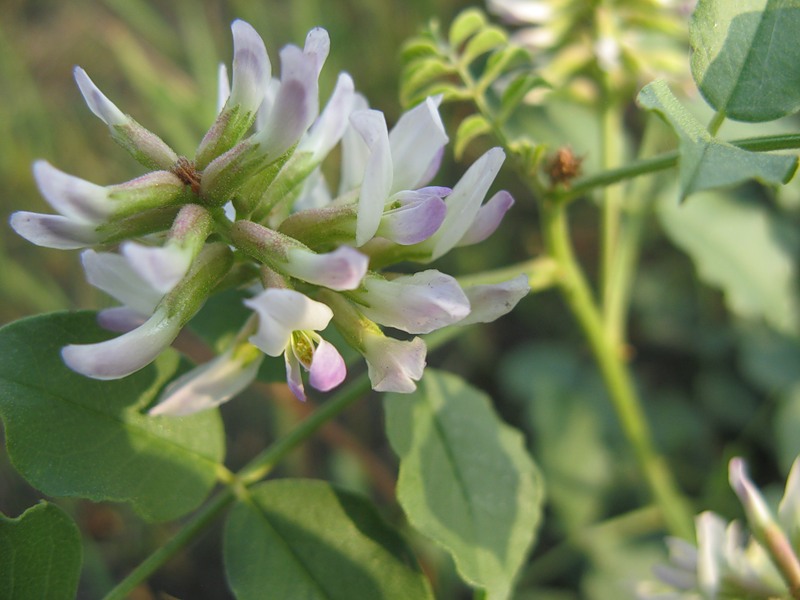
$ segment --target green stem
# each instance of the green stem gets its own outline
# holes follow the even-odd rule
[[[583,196],[595,188],[606,186],[628,179],[674,167],[678,164],[678,151],[671,151],[655,157],[636,161],[619,168],[574,180],[570,188],[556,191],[551,197],[561,202],[568,202]],[[800,148],[800,134],[786,134],[733,140],[729,143],[740,148],[751,151],[760,152],[794,149]]]
[[[717,134],[721,126],[726,119],[726,115],[724,111],[720,110],[715,113],[710,122],[707,128],[709,133],[713,136]]]
[[[574,256],[568,230],[564,204],[544,201],[543,206],[543,225],[548,249],[561,268],[560,288],[565,299],[587,338],[624,432],[655,501],[663,512],[665,521],[673,534],[690,539],[693,533],[691,512],[684,498],[680,493],[664,460],[656,451],[653,445],[651,432],[629,372],[617,347],[606,335],[603,321],[594,301],[588,284]]]
[[[171,539],[164,545],[159,548],[137,567],[103,598],[105,600],[125,600],[134,589],[159,569],[179,551],[193,540],[213,522],[225,508],[235,500],[236,496],[232,488],[226,488],[218,494],[196,514],[194,518],[187,524]]]
[[[285,436],[274,443],[257,456],[238,473],[238,479],[243,485],[248,486],[262,479],[268,474],[281,459],[307,439],[321,427],[366,393],[370,388],[368,377],[364,374],[352,382],[343,390],[322,405],[313,413]]]

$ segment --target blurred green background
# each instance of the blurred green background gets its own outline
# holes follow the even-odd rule
[[[245,18],[263,35],[276,73],[279,49],[289,42],[301,45],[309,28],[323,25],[331,35],[331,52],[320,81],[324,103],[341,69],[351,73],[359,90],[394,123],[399,112],[400,45],[432,17],[448,25],[458,10],[481,3],[458,0],[167,0],[0,1],[0,200],[5,221],[13,210],[51,211],[34,186],[30,163],[42,157],[64,171],[103,185],[122,182],[144,172],[110,137],[106,128],[86,107],[72,78],[72,66],[80,64],[113,102],[189,157],[216,114],[217,63],[231,64],[230,21]],[[467,328],[456,342],[428,357],[431,365],[453,371],[490,393],[503,418],[523,431],[546,476],[549,500],[544,528],[530,564],[521,577],[517,600],[628,599],[631,582],[649,575],[650,567],[664,556],[660,523],[649,510],[640,475],[610,408],[583,339],[557,294],[549,291],[524,300],[511,315],[490,326]],[[740,510],[726,483],[725,463],[733,454],[748,456],[759,483],[782,480],[800,445],[800,340],[796,332],[774,331],[760,319],[732,314],[723,292],[698,281],[695,264],[665,232],[665,210],[645,218],[642,263],[633,295],[630,337],[632,363],[660,446],[698,510],[714,509],[734,518]],[[404,527],[398,508],[391,500],[395,461],[385,442],[380,401],[374,397],[351,408],[338,427],[297,451],[278,473],[330,479],[373,496],[393,523]],[[77,252],[35,248],[5,225],[0,238],[0,324],[44,311],[101,307],[110,301],[85,283]],[[172,534],[180,524],[144,525],[124,506],[61,499],[59,503],[75,517],[86,536],[81,598],[96,598]],[[440,268],[458,275],[511,264],[541,252],[534,202],[506,168],[494,188],[508,187],[518,200],[498,235],[480,245],[454,251]],[[222,408],[228,434],[229,466],[234,470],[297,421],[298,403],[264,402],[264,395],[281,399],[281,390],[256,388]],[[220,560],[219,528],[214,528],[199,544],[170,562],[135,598],[229,599]],[[520,117],[538,139],[571,146],[591,171],[598,157],[597,118],[593,108],[556,97]],[[800,187],[795,181],[778,195],[751,183],[713,201],[757,216],[784,237],[781,248],[800,248]],[[472,597],[442,553],[407,531],[441,599]],[[592,201],[579,201],[570,212],[576,248],[591,277],[596,277],[597,207]],[[4,454],[0,460],[0,511],[15,517],[39,498],[9,466]],[[661,174],[640,191],[648,207],[676,207],[672,173]],[[450,186],[483,148],[478,142],[459,165],[449,155],[437,183]],[[645,120],[630,101],[626,117],[633,148]],[[725,124],[725,137],[760,135],[767,129]],[[458,106],[443,110],[450,137],[467,109]],[[796,119],[787,119],[773,131],[797,131]],[[731,247],[743,248],[753,241],[741,235],[729,240]],[[675,147],[672,134],[663,130],[663,148]],[[686,206],[710,206],[693,197]],[[700,224],[716,217],[696,213]],[[757,272],[759,248],[751,248]]]

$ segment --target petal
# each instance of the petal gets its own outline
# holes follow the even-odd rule
[[[263,41],[253,27],[244,21],[237,19],[232,24],[234,51],[232,71],[233,71],[231,93],[226,104],[231,108],[239,104],[242,113],[256,113],[263,99],[266,87],[271,77],[271,64]]]
[[[106,309],[99,311],[97,317],[97,321],[100,326],[107,330],[121,333],[125,333],[137,328],[146,322],[151,312],[144,315],[126,306],[119,306]]]
[[[391,191],[417,188],[429,181],[422,178],[429,176],[431,163],[438,162],[440,153],[449,140],[438,112],[441,96],[428,97],[425,101],[403,114],[389,135],[391,154],[394,164],[394,177]]]
[[[180,416],[187,415],[219,406],[245,389],[255,378],[264,355],[259,353],[249,360],[236,359],[233,350],[229,350],[208,362],[197,367],[182,375],[167,386],[161,395],[158,404],[148,412],[153,416],[163,415]]]
[[[342,149],[341,174],[338,195],[342,196],[358,188],[362,182],[370,154],[369,148],[361,135],[352,124],[352,115],[359,111],[368,110],[368,103],[362,95],[356,93],[348,125],[342,138]]]
[[[302,380],[302,372],[300,368],[300,363],[296,356],[290,351],[285,352],[285,359],[287,383],[294,396],[302,401],[306,401],[306,397]]]
[[[69,345],[63,348],[61,353],[65,362],[72,370],[95,379],[105,380],[118,379],[134,373],[149,364],[164,350],[170,345],[180,331],[179,320],[170,319],[161,313],[156,313],[141,326],[134,330],[107,341],[93,344]]]
[[[353,109],[355,96],[353,79],[347,73],[341,73],[339,77],[335,88],[326,106],[319,117],[310,130],[308,135],[300,144],[297,151],[312,152],[314,162],[320,162],[341,139],[349,123],[349,115]]]
[[[470,311],[469,300],[453,277],[434,270],[428,270],[408,276],[402,276],[392,280],[386,280],[378,276],[367,276],[364,281],[365,292],[360,290],[352,294],[362,303],[360,310],[369,318],[378,323],[415,334],[427,333],[462,320]]]
[[[399,208],[384,212],[377,234],[402,245],[409,245],[421,242],[427,239],[437,231],[445,218],[447,209],[444,200],[437,196],[422,196],[420,199],[406,203]]]
[[[448,210],[445,220],[441,227],[433,237],[434,243],[432,259],[438,258],[455,246],[472,226],[485,195],[496,176],[505,158],[505,154],[501,148],[493,148],[487,152],[472,165],[456,185],[446,201]]]
[[[502,19],[513,24],[524,24],[528,23],[535,24],[545,23],[551,19],[553,15],[553,8],[546,2],[542,0],[529,0],[525,1],[513,0],[487,0],[487,6],[490,11],[496,14]]]
[[[72,249],[85,248],[101,242],[101,236],[97,233],[95,224],[80,223],[60,215],[49,215],[23,211],[17,211],[10,216],[10,224],[15,232],[27,240],[39,246],[58,249]]]
[[[339,291],[346,290],[352,290],[358,288],[367,271],[369,261],[368,257],[354,249],[346,246],[342,246],[329,253],[319,254],[300,248],[293,248],[288,251],[288,261],[284,268],[289,275],[313,284]]]
[[[312,362],[309,371],[309,382],[316,389],[320,391],[326,392],[338,386],[346,378],[346,368],[344,360],[334,345],[322,339],[321,339],[314,352]]]
[[[149,287],[163,295],[172,290],[188,271],[194,253],[191,248],[182,248],[175,244],[168,244],[162,247],[145,246],[135,242],[127,242],[121,245],[120,250],[139,277],[147,283]]]
[[[227,69],[224,63],[220,63],[218,67],[217,105],[217,114],[221,113],[224,108],[228,98],[231,92]]]
[[[480,207],[472,223],[456,245],[463,246],[479,243],[489,237],[497,228],[501,222],[505,214],[514,204],[514,198],[506,191],[499,191],[488,201]]]
[[[721,517],[707,510],[696,517],[696,526],[698,546],[698,586],[701,592],[708,598],[716,598],[722,583],[721,581],[724,559],[723,553],[725,544],[725,523]]]
[[[293,290],[277,288],[270,288],[250,299],[245,300],[244,304],[259,314],[258,330],[249,341],[270,356],[276,357],[283,353],[289,344],[292,332],[296,330],[312,330],[317,331],[325,329],[334,314],[327,305],[313,300],[302,294]]]
[[[164,295],[152,288],[134,269],[124,256],[112,253],[99,253],[92,250],[86,250],[81,255],[81,260],[89,283],[108,294],[137,313],[143,315],[151,315]]]
[[[76,222],[97,224],[103,221],[111,215],[114,209],[108,198],[108,194],[105,188],[82,179],[67,174],[57,169],[44,160],[37,160],[33,166],[33,173],[38,187],[43,196],[52,207],[61,214]]]
[[[511,311],[521,299],[525,297],[530,291],[527,276],[521,275],[513,279],[497,284],[476,285],[463,288],[471,307],[470,314],[458,323],[459,326],[477,323],[486,323],[491,322]]]
[[[356,236],[356,246],[362,246],[374,236],[380,224],[381,217],[392,186],[392,157],[384,115],[380,111],[366,110],[352,113],[350,120],[353,126],[363,138],[370,152],[360,191]]]
[[[328,32],[324,29],[320,27],[315,27],[309,31],[306,38],[303,53],[311,58],[315,67],[316,74],[318,77],[329,54],[330,48],[330,40]]]
[[[426,349],[424,341],[420,338],[416,337],[409,341],[402,341],[387,337],[380,333],[370,333],[364,336],[364,354],[368,367],[368,373],[372,387],[376,391],[387,392],[410,393],[416,389],[415,381],[419,380],[423,374],[425,365]]]
[[[261,145],[261,152],[274,160],[296,143],[316,118],[319,110],[318,85],[314,56],[305,56],[296,46],[287,46],[281,52],[281,84],[263,128],[252,139]]]
[[[90,110],[110,127],[128,124],[132,120],[119,110],[97,87],[82,68],[76,66],[73,72],[76,82]]]

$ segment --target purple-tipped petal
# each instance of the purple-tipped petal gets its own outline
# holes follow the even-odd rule
[[[514,198],[506,191],[499,191],[488,201],[480,207],[475,218],[469,228],[456,245],[459,246],[464,246],[478,243],[485,240],[496,231],[502,220],[505,214],[514,205]]]
[[[43,247],[59,249],[74,249],[85,248],[101,242],[101,236],[97,233],[95,224],[80,223],[60,215],[49,215],[23,211],[19,211],[12,214],[9,221],[11,226],[17,234],[36,245]]]
[[[447,210],[445,202],[441,197],[429,195],[423,195],[413,200],[406,200],[401,207],[384,212],[377,234],[401,245],[409,245],[421,242],[432,236],[439,228],[444,220]]]
[[[423,375],[426,362],[426,347],[424,341],[420,338],[416,337],[409,341],[402,341],[387,337],[380,333],[371,333],[364,336],[364,354],[368,367],[368,374],[373,389],[382,392],[412,393],[416,388],[415,381],[419,380]]]
[[[330,40],[328,32],[319,26],[310,30],[306,38],[303,53],[312,59],[316,72],[318,77],[329,54],[330,48]]]
[[[394,176],[391,192],[406,189],[414,189],[426,184],[430,179],[425,179],[430,172],[431,164],[440,161],[439,155],[449,140],[438,112],[441,96],[428,98],[414,108],[403,114],[389,135],[391,153],[394,163]]]
[[[110,127],[129,124],[130,119],[111,102],[97,87],[82,68],[76,66],[73,72],[76,82],[88,106],[93,113]]]
[[[263,99],[266,87],[271,77],[271,64],[263,40],[251,25],[241,20],[235,20],[232,25],[234,49],[231,92],[227,102],[230,107],[239,105],[242,112],[255,113],[258,109]]]
[[[302,372],[300,366],[300,362],[294,354],[288,348],[285,353],[286,377],[288,386],[295,397],[301,401],[306,402],[306,397],[302,380]]]
[[[244,304],[256,312],[259,317],[258,331],[248,341],[270,356],[276,357],[285,351],[290,342],[292,332],[298,330],[312,330],[317,331],[325,329],[334,314],[327,305],[317,302],[294,290],[275,288],[270,288],[250,299],[245,300]]]
[[[99,253],[92,250],[87,250],[81,254],[81,261],[89,283],[108,294],[129,308],[142,315],[148,315],[152,314],[164,294],[156,290],[146,283],[123,256],[112,253]]]
[[[184,276],[188,270],[193,256],[191,249],[184,248],[171,244],[160,247],[145,246],[134,242],[126,242],[121,247],[121,251],[135,272],[153,289],[163,294],[171,291],[174,287]]]
[[[491,322],[511,311],[521,299],[529,293],[530,289],[526,275],[521,275],[513,279],[497,284],[477,285],[464,288],[464,292],[469,300],[471,308],[470,314],[457,324],[466,325],[477,323],[486,323]]]
[[[156,313],[141,326],[134,330],[107,341],[93,344],[69,345],[63,348],[61,354],[68,367],[77,372],[92,378],[102,380],[110,380],[122,378],[135,372],[146,366],[170,345],[180,331],[180,326],[177,321],[168,319],[162,313]]]
[[[468,231],[475,219],[485,195],[495,178],[505,158],[505,154],[501,148],[493,148],[488,151],[472,165],[456,185],[446,201],[448,209],[447,215],[444,222],[432,239],[434,242],[432,254],[432,260],[438,258],[454,247]]]
[[[363,110],[352,113],[350,122],[364,140],[370,152],[361,186],[356,232],[356,245],[361,246],[370,240],[378,229],[385,204],[390,194],[393,179],[392,170],[392,157],[384,115],[380,111],[370,110]]]
[[[453,277],[435,270],[427,270],[408,276],[402,276],[392,280],[386,280],[377,276],[366,277],[364,281],[365,291],[360,290],[352,294],[363,304],[358,308],[370,319],[380,324],[396,328],[414,334],[424,334],[458,322],[465,318],[470,312],[469,300]]]
[[[367,271],[369,261],[368,257],[354,249],[346,246],[342,246],[331,252],[323,254],[317,254],[304,249],[296,248],[288,250],[288,261],[285,267],[286,272],[293,277],[337,291],[350,290],[358,288]]]
[[[301,141],[298,151],[311,152],[315,163],[321,161],[341,139],[349,123],[349,116],[353,109],[355,96],[353,79],[346,73],[340,73],[337,84],[320,116],[309,131],[309,135]]]
[[[159,399],[159,403],[148,412],[153,416],[165,415],[176,416],[184,416],[219,406],[244,390],[255,378],[264,355],[258,354],[253,360],[243,361],[236,358],[231,350],[223,354],[195,368],[181,376],[167,386]]]
[[[322,339],[321,339],[313,354],[313,359],[309,371],[309,383],[316,389],[323,392],[326,392],[340,385],[346,376],[346,368],[344,360],[334,345]]]
[[[77,222],[98,224],[103,221],[111,215],[113,211],[112,206],[108,199],[108,194],[105,188],[80,178],[69,175],[57,169],[44,160],[37,160],[33,166],[33,173],[38,187],[43,196],[52,207],[61,214]]]
[[[125,333],[133,330],[141,326],[146,322],[148,317],[126,306],[121,306],[100,310],[97,316],[97,321],[100,326],[107,330],[121,333]]]
[[[296,143],[317,117],[319,108],[317,76],[315,70],[314,58],[305,55],[296,46],[287,46],[281,52],[281,81],[274,101],[262,128],[255,135],[253,140],[260,144],[260,151],[269,158],[276,159]]]

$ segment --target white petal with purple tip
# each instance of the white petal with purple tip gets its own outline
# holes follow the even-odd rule
[[[92,250],[87,250],[81,254],[81,260],[89,283],[108,294],[129,308],[142,315],[148,315],[152,314],[164,294],[152,288],[134,269],[125,257],[112,253],[99,253]]]
[[[326,392],[340,385],[346,376],[346,368],[344,360],[336,348],[330,343],[321,338],[313,354],[313,359],[309,371],[309,383],[316,389],[323,392]]]
[[[368,367],[368,375],[373,389],[382,392],[412,393],[416,388],[415,382],[423,376],[427,348],[421,338],[416,337],[409,341],[402,341],[387,337],[382,334],[371,333],[364,336],[364,354]]]
[[[331,252],[323,254],[317,254],[301,248],[293,248],[288,251],[288,261],[284,268],[289,275],[313,284],[323,286],[336,291],[351,290],[358,288],[367,271],[369,260],[367,256],[350,247],[342,246]]]
[[[156,313],[141,326],[127,333],[107,341],[93,344],[80,344],[68,345],[62,349],[62,356],[65,362],[72,370],[92,378],[102,380],[118,379],[136,372],[151,362],[165,349],[170,345],[180,331],[180,325],[178,321],[168,319],[164,314]]]
[[[448,137],[438,112],[442,96],[428,98],[414,108],[403,114],[389,135],[391,153],[394,163],[394,174],[391,192],[406,189],[415,189],[429,182],[425,179],[430,172],[431,163],[437,161],[442,148],[448,143]]]
[[[446,205],[443,199],[438,196],[421,194],[412,199],[407,197],[402,200],[403,204],[401,207],[384,212],[377,232],[378,236],[384,237],[398,244],[405,245],[415,244],[424,241],[434,234],[440,227],[446,215]]]
[[[129,124],[130,119],[111,102],[97,87],[82,68],[76,66],[73,71],[76,82],[88,106],[93,113],[110,127]]]
[[[328,32],[324,29],[320,27],[315,27],[309,31],[306,38],[303,51],[305,55],[312,57],[316,71],[318,77],[329,54],[330,48],[330,40]]]
[[[475,323],[486,323],[491,322],[511,311],[521,299],[529,293],[530,289],[527,276],[521,275],[513,279],[497,284],[476,285],[464,288],[464,292],[469,300],[471,308],[469,315],[459,322],[458,325],[467,325]]]
[[[341,139],[349,123],[349,116],[353,108],[355,96],[353,79],[347,74],[341,73],[329,100],[322,112],[298,147],[298,152],[311,152],[314,162],[320,162]]]
[[[377,276],[370,276],[364,279],[365,292],[360,290],[353,293],[363,305],[359,307],[366,316],[377,323],[415,334],[429,333],[442,327],[456,323],[468,315],[470,310],[469,300],[453,277],[435,270],[426,270],[412,275],[398,277],[392,280],[386,280]]]
[[[193,255],[192,248],[183,248],[175,244],[168,244],[162,247],[145,246],[134,242],[126,242],[120,247],[121,251],[135,272],[153,289],[163,294],[172,290],[188,271]]]
[[[43,196],[52,207],[61,214],[75,221],[86,223],[100,223],[113,213],[113,205],[109,202],[107,190],[103,187],[65,173],[54,167],[44,160],[37,160],[33,165],[33,173],[38,187]]]
[[[176,416],[183,416],[216,407],[227,401],[242,391],[254,380],[264,356],[260,355],[254,360],[245,363],[233,357],[233,352],[229,350],[208,362],[200,365],[179,377],[167,386],[159,399],[159,403],[148,412],[153,416],[165,415]]]
[[[238,105],[243,112],[254,113],[259,107],[263,99],[267,83],[271,76],[271,64],[263,41],[253,27],[244,21],[240,20],[235,20],[232,25],[234,47],[232,84],[228,104],[231,108]]]
[[[506,212],[513,206],[514,202],[513,197],[506,191],[499,191],[488,201],[480,207],[471,225],[456,245],[463,246],[475,244],[485,240],[496,231],[502,220]]]
[[[306,397],[302,377],[302,372],[300,366],[300,362],[291,350],[288,348],[284,355],[285,359],[287,384],[295,397],[302,401],[306,401]]]
[[[10,224],[16,233],[36,245],[43,247],[59,249],[74,249],[85,248],[100,242],[101,236],[97,233],[95,224],[81,223],[60,215],[52,215],[36,213],[25,211],[19,211],[12,214],[10,218]]]

